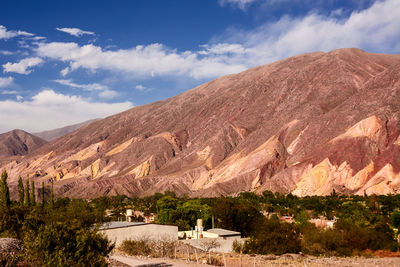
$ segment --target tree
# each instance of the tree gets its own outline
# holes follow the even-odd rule
[[[8,186],[7,181],[8,175],[6,171],[7,170],[4,170],[1,175],[1,184],[0,188],[1,192],[1,206],[8,209],[10,206],[10,195]]]
[[[23,206],[24,202],[24,194],[25,196],[23,181],[21,176],[20,175],[18,182],[18,188],[19,202],[20,206]]]
[[[26,249],[25,256],[33,266],[106,266],[105,258],[111,251],[115,247],[107,239],[98,233],[96,229],[85,227],[83,228],[69,221],[62,222],[50,222],[40,226],[36,234],[31,233],[27,233],[24,238],[24,242]]]
[[[300,235],[295,226],[287,223],[280,223],[278,219],[272,219],[265,219],[263,223],[260,224],[257,233],[249,239],[245,241],[243,249],[243,253],[270,254],[274,254],[279,255],[287,253],[297,253],[301,251],[301,246]]]
[[[30,206],[31,202],[30,204],[30,190],[29,181],[27,178],[25,188],[24,203],[25,206]]]
[[[391,216],[391,223],[393,227],[399,229],[400,227],[400,212],[396,210],[396,211],[393,212]]]
[[[44,207],[45,201],[45,193],[44,182],[42,182],[42,185],[40,193],[42,207]]]
[[[54,183],[52,179],[51,181],[51,187],[50,191],[51,189],[50,196],[50,206],[53,210],[54,206]]]
[[[161,224],[167,224],[172,223],[172,219],[177,207],[177,199],[171,196],[167,195],[160,199],[156,202],[157,212],[157,222]]]
[[[35,191],[35,185],[33,180],[31,180],[31,192],[30,201],[33,206],[37,205],[36,204]]]

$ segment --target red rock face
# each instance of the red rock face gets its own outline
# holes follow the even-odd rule
[[[103,195],[125,194],[141,196],[169,190],[193,196],[215,196],[233,194],[243,191],[257,191],[270,190],[301,195],[330,194],[333,189],[337,192],[362,194],[399,192],[400,166],[400,56],[367,53],[357,49],[343,49],[325,53],[314,53],[302,55],[251,69],[242,73],[222,77],[169,99],[138,107],[105,119],[94,122],[58,139],[23,157],[2,165],[9,170],[11,177],[28,175],[39,181],[55,180],[57,194],[74,197],[93,197]]]

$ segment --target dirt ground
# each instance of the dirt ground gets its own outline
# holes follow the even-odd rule
[[[138,266],[143,267],[157,267],[172,266],[176,267],[211,266],[222,266],[226,265],[228,267],[251,267],[274,266],[284,266],[295,267],[299,266],[304,267],[321,267],[338,266],[352,267],[393,266],[400,266],[400,257],[350,257],[346,258],[336,257],[319,257],[307,256],[296,254],[288,254],[280,256],[268,255],[264,256],[258,255],[242,255],[242,257],[238,254],[233,253],[212,255],[212,257],[218,258],[220,264],[214,265],[206,265],[204,259],[208,258],[208,255],[198,255],[198,261],[192,257],[190,262],[186,259],[158,259],[142,257],[137,257],[129,256],[117,253],[117,254],[112,255],[110,265],[114,267]]]

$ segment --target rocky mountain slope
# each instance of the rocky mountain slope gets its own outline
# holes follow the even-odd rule
[[[41,146],[47,142],[40,138],[21,130],[14,130],[6,133],[0,134],[0,159],[8,158],[8,157],[25,155],[33,151]]]
[[[51,141],[59,137],[63,136],[80,128],[81,127],[97,120],[98,119],[93,119],[95,120],[91,120],[76,124],[63,127],[51,130],[44,131],[35,133],[32,134],[43,139],[47,141]]]
[[[326,53],[320,52],[300,55],[233,75],[224,76],[169,99],[134,108],[119,114],[94,122],[43,146],[32,153],[3,165],[14,179],[19,175],[33,177],[37,182],[54,180],[57,194],[73,197],[91,197],[117,194],[146,195],[169,190],[193,196],[215,196],[233,194],[243,191],[257,191],[270,190],[300,195],[329,194],[333,191],[356,194],[386,194],[400,191],[400,56],[367,53],[357,49],[341,49]]]

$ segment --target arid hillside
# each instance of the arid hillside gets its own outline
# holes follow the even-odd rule
[[[33,151],[41,146],[47,142],[40,138],[21,130],[14,130],[6,133],[0,134],[0,159],[9,158],[9,157],[25,155]]]
[[[215,196],[233,194],[243,191],[258,191],[269,190],[295,194],[300,196],[317,194],[323,196],[333,191],[355,194],[383,194],[400,192],[400,56],[367,53],[357,49],[341,49],[326,53],[320,52],[300,55],[233,75],[224,76],[169,99],[134,108],[122,113],[88,124],[73,132],[55,140],[24,156],[1,165],[10,172],[10,184],[15,185],[17,176],[31,177],[37,182],[55,180],[56,194],[74,197],[89,197],[120,194],[140,196],[168,190],[193,196]]]

